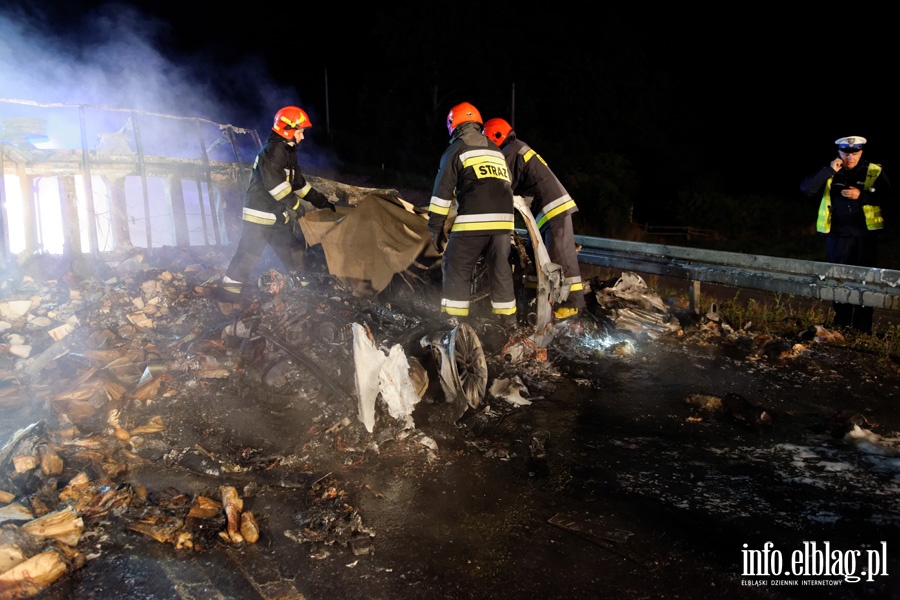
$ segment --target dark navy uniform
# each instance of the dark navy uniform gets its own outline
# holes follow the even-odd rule
[[[831,263],[872,267],[877,266],[879,233],[883,226],[881,207],[888,199],[892,193],[891,185],[881,166],[861,159],[853,168],[826,166],[802,181],[800,190],[807,196],[820,197],[820,207],[817,222],[817,231],[824,235],[827,261]],[[835,316],[834,323],[835,327],[849,327],[871,333],[874,308],[852,304],[834,303]],[[843,138],[837,141],[842,150],[860,151],[865,140],[861,144],[851,145],[840,143],[855,138]],[[860,190],[859,198],[853,199],[843,196],[841,192],[851,187]]]

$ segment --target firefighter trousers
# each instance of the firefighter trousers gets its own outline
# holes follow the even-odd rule
[[[442,258],[442,290],[441,311],[460,318],[469,316],[472,280],[476,265],[480,257],[484,254],[488,280],[492,313],[499,315],[515,315],[516,306],[513,276],[509,258],[512,247],[510,232],[473,235],[451,235]]]
[[[285,274],[289,274],[298,268],[302,268],[305,256],[305,242],[296,236],[290,224],[263,225],[243,220],[241,235],[236,251],[227,268],[225,275],[231,279],[246,284],[254,268],[262,256],[267,246],[272,248],[285,270]]]
[[[541,234],[551,262],[559,265],[563,268],[564,284],[569,286],[569,291],[567,299],[561,303],[561,306],[582,309],[585,305],[583,287],[577,255],[571,215],[563,215],[552,218],[544,224]]]

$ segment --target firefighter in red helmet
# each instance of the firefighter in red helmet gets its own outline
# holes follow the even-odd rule
[[[556,319],[565,319],[576,315],[585,305],[582,279],[578,262],[572,220],[572,216],[579,208],[542,157],[521,140],[517,139],[516,133],[508,122],[500,118],[492,118],[485,123],[485,135],[502,150],[509,169],[514,193],[520,196],[533,198],[535,218],[551,261],[563,268],[564,279],[563,283],[567,290],[567,297],[553,309]]]
[[[442,268],[443,283],[441,311],[453,317],[464,318],[469,316],[470,305],[471,278],[478,259],[484,254],[489,279],[491,310],[505,326],[515,326],[516,304],[512,268],[509,261],[514,223],[514,208],[509,173],[502,154],[482,133],[482,116],[472,104],[463,101],[448,112],[447,121],[450,144],[441,157],[429,207],[429,228],[435,250],[443,251]],[[445,223],[455,199],[457,214],[449,233],[449,240],[445,235]]]
[[[312,125],[306,111],[296,106],[286,106],[276,112],[272,128],[264,145],[257,155],[253,165],[243,207],[241,236],[236,251],[227,267],[222,286],[223,299],[238,302],[253,269],[261,257],[267,245],[271,246],[288,274],[302,266],[306,243],[295,234],[291,220],[308,208],[302,206],[302,199],[318,209],[328,208],[335,212],[334,204],[323,194],[311,186],[300,171],[297,158],[297,147],[304,138],[304,131]]]

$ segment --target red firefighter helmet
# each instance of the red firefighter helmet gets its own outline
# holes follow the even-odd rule
[[[296,129],[301,129],[310,127],[311,123],[305,111],[299,107],[293,106],[287,106],[282,108],[276,113],[272,129],[285,139],[292,140]]]
[[[479,125],[483,123],[480,113],[473,105],[467,102],[463,102],[453,107],[448,113],[447,122],[448,133],[452,133],[453,129],[462,123],[467,122],[477,122]]]
[[[484,123],[484,132],[487,137],[499,147],[503,144],[509,134],[512,130],[512,128],[508,122],[500,118],[493,118]]]

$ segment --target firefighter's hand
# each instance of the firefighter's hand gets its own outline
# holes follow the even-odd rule
[[[443,253],[444,248],[447,242],[447,238],[442,228],[441,230],[433,231],[431,233],[431,242],[433,247],[439,254]]]
[[[298,206],[294,209],[290,208],[286,208],[284,212],[286,216],[286,224],[291,222],[296,223],[303,217],[306,212],[306,208],[304,207],[302,203],[298,202]]]
[[[311,188],[304,198],[305,199],[318,209],[329,208],[333,211],[336,211],[333,204],[329,202],[327,197],[316,189]]]

